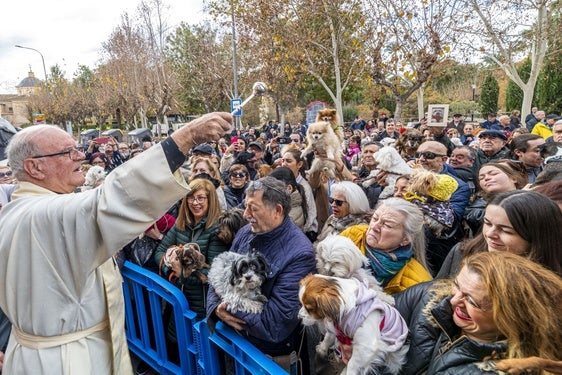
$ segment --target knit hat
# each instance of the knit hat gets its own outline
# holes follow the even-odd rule
[[[166,213],[155,223],[157,228],[160,232],[164,233],[171,229],[175,224],[176,219],[175,218],[175,217],[171,215]],[[154,226],[150,226],[145,232],[146,233]]]
[[[404,199],[409,200],[413,200],[415,199],[424,202],[431,198],[437,201],[445,202],[449,201],[452,195],[458,189],[458,182],[451,176],[444,174],[437,174],[437,173],[425,170],[416,170],[411,179],[411,185],[409,191],[404,195]]]
[[[429,196],[439,201],[449,201],[453,193],[457,190],[458,186],[458,182],[452,177],[448,175],[443,174],[439,174],[439,180],[436,186],[429,192]]]

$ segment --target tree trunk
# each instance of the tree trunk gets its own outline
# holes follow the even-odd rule
[[[404,98],[400,97],[395,97],[396,106],[394,115],[393,117],[395,122],[401,121],[401,114],[403,105],[405,101]]]
[[[424,89],[425,85],[422,85],[418,90],[417,104],[418,108],[418,117],[416,120],[416,122],[424,117],[424,112],[425,114],[424,107],[425,109],[424,102]]]

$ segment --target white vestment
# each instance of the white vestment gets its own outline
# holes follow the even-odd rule
[[[109,173],[102,187],[77,194],[57,194],[31,183],[22,182],[0,214],[0,306],[12,322],[13,328],[4,363],[3,374],[92,374],[131,374],[132,370],[124,329],[124,312],[121,277],[112,255],[157,220],[178,200],[187,194],[188,188],[180,173],[172,174],[160,145],[153,147]],[[41,349],[20,345],[13,332],[18,330],[31,336],[32,341],[47,342],[61,335],[76,333],[102,325],[108,323],[106,328],[69,343]]]

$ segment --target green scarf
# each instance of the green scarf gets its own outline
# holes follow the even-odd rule
[[[373,273],[378,282],[380,282],[383,287],[404,267],[409,260],[413,257],[414,253],[410,245],[406,245],[398,248],[390,252],[385,252],[374,249],[366,244],[366,255],[370,261],[370,265],[373,271]]]

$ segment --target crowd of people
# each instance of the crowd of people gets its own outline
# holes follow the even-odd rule
[[[388,294],[395,296],[396,306],[410,327],[410,350],[402,374],[485,373],[481,364],[490,359],[538,357],[562,361],[562,322],[558,312],[562,306],[562,244],[558,230],[562,224],[562,119],[535,109],[524,121],[516,114],[498,116],[492,112],[482,124],[465,122],[457,113],[445,127],[429,126],[425,118],[409,127],[388,117],[366,121],[357,117],[343,132],[343,141],[332,163],[335,174],[320,170],[308,172],[314,160],[328,159],[320,150],[306,151],[306,126],[269,122],[261,126],[230,130],[231,115],[219,113],[203,116],[158,142],[148,139],[136,146],[111,138],[103,143],[93,141],[81,150],[71,136],[54,126],[34,126],[15,133],[6,151],[10,166],[0,166],[0,228],[11,235],[0,238],[0,252],[6,260],[0,268],[5,285],[0,291],[2,362],[7,373],[64,373],[63,368],[91,368],[90,373],[132,373],[123,330],[122,296],[118,296],[118,269],[126,259],[160,275],[182,290],[197,318],[223,322],[243,334],[254,345],[287,369],[296,356],[302,373],[315,372],[314,339],[304,334],[299,318],[299,280],[316,271],[315,246],[333,234],[348,237],[368,260],[366,267]],[[228,251],[242,254],[260,252],[270,267],[261,291],[267,300],[261,313],[232,312],[205,278],[215,257]],[[196,243],[207,267],[186,270],[175,248]],[[239,229],[225,237],[219,228],[221,219],[234,214],[240,215]],[[166,330],[170,357],[177,360],[174,321],[168,320]],[[377,156],[393,147],[389,163],[381,163]],[[353,345],[344,344],[334,353],[353,353]],[[404,166],[400,169],[383,167],[388,164]]]

